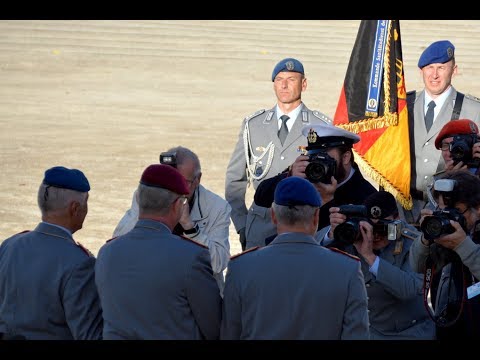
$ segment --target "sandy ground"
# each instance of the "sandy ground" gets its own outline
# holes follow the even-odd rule
[[[270,78],[273,67],[283,57],[296,57],[304,63],[309,84],[303,99],[308,106],[333,116],[359,24],[358,20],[224,21],[203,20],[121,21],[11,21],[1,20],[0,25],[0,205],[0,241],[18,232],[36,227],[40,216],[36,201],[37,190],[46,169],[58,165],[83,169],[91,184],[88,216],[83,228],[74,237],[96,254],[130,205],[132,194],[145,167],[159,161],[159,153],[173,146],[182,145],[194,150],[201,159],[203,171],[202,184],[223,196],[226,167],[244,117],[259,109],[272,107],[275,101]],[[407,90],[422,88],[422,83],[416,65],[419,55],[427,45],[436,40],[449,39],[455,44],[459,75],[453,83],[461,91],[480,96],[480,21],[401,20],[401,30]],[[238,239],[232,223],[230,240],[232,256],[240,251]],[[248,201],[253,197],[249,190]]]

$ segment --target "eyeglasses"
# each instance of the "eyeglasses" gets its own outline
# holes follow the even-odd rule
[[[182,195],[178,197],[171,203],[175,203],[177,200],[181,199],[182,203],[182,205],[185,205],[187,202],[188,201],[188,197],[186,195]]]
[[[441,150],[444,151],[448,150],[451,151],[451,146],[452,142],[448,143],[446,142],[442,142],[441,145]]]
[[[197,179],[196,175],[192,180],[190,180],[186,178],[185,179],[188,185],[188,186],[192,186],[192,185],[195,181]]]

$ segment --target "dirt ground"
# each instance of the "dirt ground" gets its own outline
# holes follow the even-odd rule
[[[83,227],[74,237],[96,254],[103,243],[110,238],[116,225],[130,205],[132,194],[145,167],[159,161],[159,153],[177,144],[188,147],[199,155],[203,171],[202,184],[223,196],[226,167],[244,117],[259,109],[272,107],[275,102],[270,76],[274,65],[284,57],[295,57],[303,62],[309,83],[304,99],[307,106],[333,116],[359,24],[358,20],[297,20],[285,21],[233,20],[136,21],[124,20],[54,21],[0,20],[0,187],[0,241],[18,232],[35,227],[41,217],[36,202],[37,190],[46,169],[58,165],[84,170],[91,184],[89,212]],[[401,20],[400,24],[407,91],[422,88],[422,83],[416,65],[422,50],[434,40],[450,39],[455,45],[459,74],[453,83],[460,91],[480,96],[480,21]],[[230,240],[232,256],[241,250],[232,223]],[[249,190],[248,201],[253,197]]]

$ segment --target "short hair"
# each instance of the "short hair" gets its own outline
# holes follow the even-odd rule
[[[169,207],[179,195],[167,189],[139,184],[138,189],[138,199],[139,209],[140,213],[156,213],[162,215],[166,215],[169,211]]]
[[[457,182],[453,191],[448,194],[450,205],[448,206],[452,206],[457,203],[462,203],[471,208],[477,208],[480,204],[480,178],[467,170],[453,170],[444,174],[440,179],[449,179],[454,180]],[[434,190],[433,195],[437,200],[441,192]]]
[[[60,188],[53,186],[45,184],[42,182],[39,187],[37,198],[37,202],[40,210],[43,215],[48,213],[66,209],[72,201],[77,201],[81,204],[84,205],[88,198],[88,192],[80,192],[75,190]]]
[[[272,203],[272,207],[275,213],[276,218],[280,224],[293,226],[301,224],[306,227],[310,224],[311,218],[315,216],[315,211],[319,208],[309,205],[301,205],[289,206],[279,205],[275,203]]]
[[[188,159],[193,161],[195,166],[195,172],[194,176],[197,177],[201,172],[201,166],[200,161],[197,155],[191,150],[185,147],[181,146],[177,146],[177,147],[170,148],[167,152],[176,154],[176,159],[177,165],[181,165]]]

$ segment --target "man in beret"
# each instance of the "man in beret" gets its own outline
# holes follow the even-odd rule
[[[370,330],[370,339],[379,340],[429,340],[434,339],[434,323],[430,318],[424,306],[423,289],[423,274],[412,271],[409,261],[409,250],[413,242],[422,238],[422,233],[404,221],[400,220],[396,202],[393,195],[385,191],[378,191],[368,196],[363,203],[363,212],[346,214],[342,207],[330,207],[330,226],[323,229],[316,234],[316,239],[323,245],[329,247],[336,247],[360,258],[368,299]]]
[[[452,86],[452,80],[459,70],[455,60],[455,47],[449,40],[441,40],[433,43],[426,48],[419,58],[418,65],[425,86],[422,91],[412,91],[407,94],[408,111],[409,115],[411,174],[411,192],[413,199],[413,210],[406,210],[399,204],[400,217],[417,226],[420,216],[420,210],[425,207],[428,202],[426,188],[433,183],[433,175],[445,167],[439,152],[435,149],[434,140],[442,128],[449,121],[460,119],[470,119],[478,125],[480,124],[480,100],[470,95],[459,92]]]
[[[207,246],[210,251],[211,261],[214,274],[222,294],[224,286],[224,273],[230,257],[229,233],[231,208],[227,201],[203,186],[201,182],[202,173],[200,161],[197,155],[189,149],[181,146],[168,149],[164,154],[175,157],[169,159],[168,164],[174,166],[185,177],[189,189],[188,200],[188,206],[183,207],[183,212],[179,222],[173,230],[174,234],[186,236]],[[118,224],[113,233],[113,238],[122,235],[133,229],[138,219],[139,209],[137,197],[139,192],[135,191],[132,198],[132,204]],[[163,157],[159,160],[162,162]]]
[[[223,306],[221,333],[221,339],[234,340],[342,340],[365,339],[369,338],[366,290],[358,259],[337,251],[333,251],[319,245],[313,237],[318,227],[319,209],[321,202],[318,192],[310,182],[299,177],[290,177],[280,181],[275,191],[275,199],[270,211],[278,234],[269,246],[251,249],[231,258],[227,272]]]
[[[329,208],[345,204],[362,204],[366,197],[377,190],[370,182],[366,180],[355,162],[352,147],[361,139],[358,135],[333,125],[319,124],[304,127],[302,131],[308,142],[306,155],[300,154],[290,166],[278,175],[262,181],[254,193],[254,203],[261,206],[269,207],[273,201],[275,188],[282,179],[291,176],[296,176],[309,179],[318,191],[322,199],[322,204],[319,215],[319,229],[329,225]],[[253,243],[247,238],[247,247],[266,245],[264,238],[263,242]],[[272,239],[271,233],[266,242]],[[315,175],[325,175],[319,178]],[[325,168],[330,170],[320,171]]]
[[[102,338],[102,329],[103,323],[101,306],[94,280],[94,271],[95,259],[91,253],[76,242],[72,236],[76,231],[81,229],[88,211],[89,183],[82,171],[61,166],[56,166],[45,171],[44,178],[39,187],[37,199],[42,220],[33,231],[24,231],[3,241],[0,246],[0,315],[0,333],[4,333],[6,338],[24,338],[28,340],[98,340]]]
[[[261,181],[276,175],[292,163],[297,155],[297,148],[304,143],[301,132],[303,125],[313,125],[321,123],[331,123],[331,119],[323,113],[311,110],[302,102],[302,93],[307,90],[307,81],[303,64],[295,58],[285,58],[276,64],[271,75],[271,79],[277,102],[270,110],[260,109],[244,119],[240,128],[237,142],[233,151],[226,171],[225,188],[225,198],[232,207],[231,217],[243,249],[246,245],[246,238],[251,243],[259,243],[276,231],[271,221],[268,209],[252,203],[248,210],[245,197],[247,188],[251,183],[255,190]]]
[[[189,186],[180,172],[172,166],[163,164],[152,164],[143,171],[137,190],[138,194],[139,216],[134,228],[125,234],[110,240],[100,248],[97,258],[95,280],[102,304],[105,323],[103,334],[104,339],[186,340],[215,339],[219,337],[221,314],[221,300],[220,291],[213,274],[210,253],[207,246],[187,237],[173,234],[173,230],[178,223],[188,202]]]

